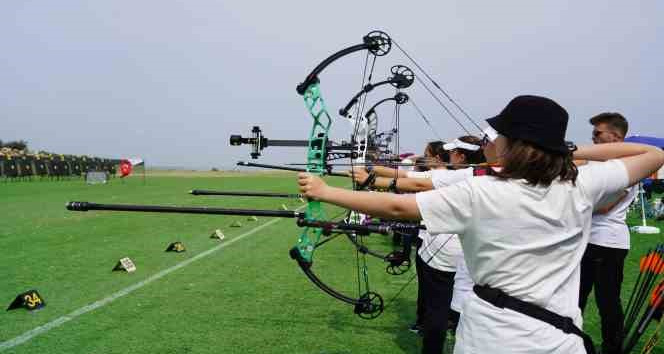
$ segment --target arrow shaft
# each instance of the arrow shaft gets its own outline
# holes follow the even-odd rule
[[[302,194],[286,193],[264,192],[235,191],[226,191],[204,190],[192,190],[189,194],[196,195],[203,195],[226,196],[236,196],[259,197],[264,197],[287,198],[303,198]]]

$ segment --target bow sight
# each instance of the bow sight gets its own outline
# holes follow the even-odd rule
[[[287,147],[309,147],[310,140],[284,140],[270,139],[264,136],[260,126],[253,126],[251,133],[251,137],[243,137],[240,135],[230,135],[230,146],[251,145],[251,151],[250,155],[253,159],[257,159],[261,154],[262,150],[270,146]],[[358,157],[355,150],[357,145],[343,141],[341,143],[325,140],[325,150],[326,152],[325,161],[329,161],[350,158],[354,159]],[[278,166],[261,164],[260,166],[256,165],[238,164],[243,166],[258,167],[277,169],[283,169]],[[369,153],[376,153],[385,146],[372,145],[367,147]],[[322,144],[321,139],[316,142]],[[316,148],[321,149],[318,146]]]
[[[270,140],[262,135],[262,132],[259,126],[253,126],[251,133],[251,137],[247,138],[243,137],[240,135],[230,135],[230,146],[239,146],[245,144],[251,145],[252,147],[251,158],[256,159],[260,156],[263,149],[269,146],[294,147],[307,147],[309,143],[308,140]]]

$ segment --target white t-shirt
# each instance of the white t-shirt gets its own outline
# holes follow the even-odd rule
[[[430,233],[458,233],[469,271],[474,283],[497,288],[514,297],[546,308],[563,316],[570,316],[578,327],[582,327],[582,318],[578,305],[580,273],[580,262],[588,242],[593,208],[611,199],[629,183],[625,165],[617,159],[603,163],[591,164],[580,168],[576,184],[556,181],[547,187],[531,186],[522,180],[501,180],[492,176],[471,178],[444,188],[416,194],[417,204],[425,224]],[[508,309],[497,308],[472,293],[464,305],[454,353],[529,353],[584,353],[582,339],[574,334],[567,334],[544,322]]]
[[[462,306],[472,290],[474,284],[471,279],[466,266],[463,251],[457,236],[454,237],[455,244],[451,245],[455,247],[458,242],[458,252],[449,255],[452,259],[447,261],[453,261],[456,271],[454,280],[453,295],[451,304],[451,308],[457,312],[461,313]],[[434,189],[442,188],[469,178],[473,178],[474,170],[471,166],[470,168],[451,170],[433,170],[431,178]]]
[[[418,250],[418,254],[423,261],[433,268],[441,271],[452,272],[456,272],[457,256],[463,257],[461,245],[458,236],[454,234],[443,234],[431,235],[425,230],[420,230],[419,236],[422,240],[422,244]]]
[[[462,251],[456,258],[456,271],[454,279],[453,295],[451,303],[451,308],[457,312],[462,313],[463,305],[473,291],[474,284],[470,276],[463,253]]]
[[[471,167],[463,169],[451,170],[443,169],[431,170],[431,178],[434,189],[442,188],[466,179],[467,178],[473,177],[474,171],[475,170]]]
[[[427,170],[429,171],[407,171],[407,177],[410,178],[431,178],[432,170]]]
[[[405,159],[401,160],[402,165],[398,166],[398,169],[403,170],[410,171],[408,172],[413,171],[414,168],[413,163],[414,165],[416,161],[410,158],[403,158]]]
[[[423,261],[433,268],[447,272],[455,272],[459,257],[463,258],[463,254],[460,242],[457,235],[451,234],[436,234],[432,235],[425,230],[421,230],[419,235],[423,242],[418,251],[418,254]],[[441,188],[473,176],[473,170],[471,167],[470,174],[465,170],[458,170],[436,169],[428,171],[434,188]]]
[[[624,249],[630,249],[630,233],[625,221],[628,208],[635,198],[638,191],[638,184],[625,190],[628,194],[606,214],[594,214],[592,219],[591,232],[589,243],[605,247]]]

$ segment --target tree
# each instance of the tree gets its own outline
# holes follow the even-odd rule
[[[1,139],[0,142],[0,147],[5,147],[17,150],[27,150],[28,142],[24,140],[12,141],[6,143],[2,143]]]

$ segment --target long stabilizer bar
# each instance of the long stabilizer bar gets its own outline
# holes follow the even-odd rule
[[[300,172],[307,172],[307,170],[302,168],[298,168],[275,165],[273,165],[256,163],[240,161],[236,163],[238,166],[253,167],[281,170]],[[348,174],[344,173],[326,172],[325,175],[334,176],[344,177],[348,177]]]
[[[203,195],[226,196],[236,196],[259,197],[265,197],[288,198],[304,198],[302,194],[287,193],[265,192],[259,192],[237,191],[226,191],[204,190],[200,190],[196,189],[190,191],[190,194],[195,195]]]
[[[306,213],[286,210],[265,210],[243,209],[232,209],[205,207],[188,207],[166,206],[141,205],[105,204],[92,203],[90,202],[70,202],[66,204],[67,210],[74,211],[104,210],[109,211],[144,212],[172,213],[195,214],[231,215],[250,216],[276,217],[291,218],[304,218]]]
[[[143,205],[109,204],[101,204],[89,202],[68,202],[66,205],[67,210],[74,211],[88,211],[92,210],[111,211],[140,212],[174,213],[195,214],[232,215],[250,216],[273,217],[293,218],[297,219],[298,226],[307,227],[322,228],[326,233],[339,232],[346,232],[353,231],[363,233],[376,233],[387,234],[393,232],[393,227],[384,225],[363,225],[349,224],[345,222],[315,221],[306,219],[306,215],[302,212],[278,210],[230,209],[205,207],[186,207]]]

